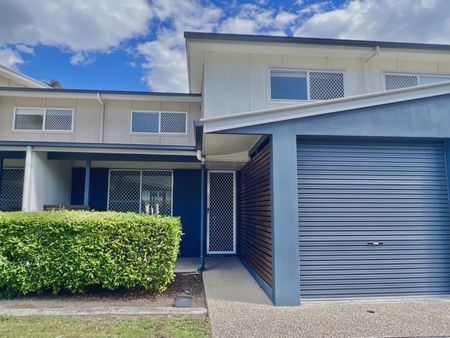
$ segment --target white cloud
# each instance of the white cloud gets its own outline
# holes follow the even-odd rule
[[[0,46],[0,64],[1,64],[8,67],[14,68],[19,65],[24,63],[23,59],[21,57],[17,52],[10,48]]]
[[[74,51],[101,50],[117,46],[121,41],[146,33],[148,29],[148,21],[151,15],[150,5],[144,0],[135,0],[131,1],[113,0],[104,1],[100,0],[61,0],[57,1],[47,0],[32,1],[24,0],[2,0],[0,15],[0,42],[12,44],[22,43],[33,46],[39,44],[64,47]]]
[[[19,44],[15,46],[18,51],[23,53],[30,54],[34,54],[34,48],[31,47],[23,44]]]
[[[32,47],[38,45],[55,46],[75,53],[69,61],[73,64],[84,64],[93,62],[93,58],[88,56],[85,52],[104,52],[119,46],[122,41],[139,36],[145,35],[148,31],[148,24],[152,14],[150,6],[146,0],[135,0],[131,1],[113,0],[106,1],[102,0],[41,0],[37,1],[21,0],[1,0],[0,21],[0,45],[16,45],[17,50],[23,53],[33,53]],[[15,53],[16,60],[14,64],[18,64],[17,59],[18,54]]]
[[[70,63],[73,65],[85,65],[92,64],[94,61],[95,63],[95,58],[87,53],[83,52],[76,52],[70,59]]]
[[[286,34],[285,31],[297,18],[295,14],[282,10],[278,10],[270,8],[264,8],[254,4],[244,4],[240,6],[237,14],[226,19],[221,23],[218,30],[221,32],[245,34],[257,34],[262,32],[265,34],[278,35],[282,35]]]
[[[170,23],[171,28],[160,28],[156,33],[158,39],[140,44],[136,48],[137,53],[146,58],[143,66],[147,73],[142,77],[145,82],[152,90],[159,91],[168,91],[183,92],[187,91],[187,70],[185,50],[185,43],[183,35],[183,31],[213,31],[217,25],[222,14],[222,10],[213,5],[203,5],[198,1],[156,0],[151,4],[155,22],[152,24],[158,24],[162,22]]]
[[[295,30],[295,35],[302,36],[375,40],[396,41],[439,43],[450,43],[450,0],[416,0],[412,1],[388,0],[355,0],[338,9],[314,14]]]
[[[239,4],[235,2],[222,2],[224,7],[202,0],[135,0],[131,1],[117,0],[41,0],[37,1],[23,0],[0,0],[0,63],[16,66],[24,63],[19,53],[33,53],[36,45],[54,46],[73,53],[69,61],[75,65],[93,63],[97,52],[107,53],[121,46],[130,60],[126,64],[131,67],[142,67],[144,74],[142,79],[150,89],[157,91],[187,91],[187,70],[183,31],[196,31],[250,34],[287,35],[341,38],[387,40],[445,43],[450,43],[450,0],[350,0],[336,10],[331,0],[316,2],[297,0],[287,9],[264,0]],[[152,40],[137,44],[129,39],[152,35]]]
[[[289,26],[296,20],[297,16],[281,9],[263,8],[254,4],[245,4],[238,6],[228,18],[225,17],[224,10],[212,4],[206,5],[197,0],[182,1],[168,0],[154,0],[152,6],[154,25],[163,23],[167,26],[156,31],[156,40],[137,45],[136,52],[144,57],[146,61],[143,65],[146,73],[143,79],[152,90],[161,91],[175,91],[184,92],[188,90],[187,71],[185,48],[184,31],[227,32],[227,33],[254,34],[261,33],[275,35],[284,35]]]

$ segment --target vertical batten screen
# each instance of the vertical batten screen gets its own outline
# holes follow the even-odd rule
[[[146,212],[146,208],[151,213],[166,215],[172,215],[173,177],[172,171],[157,170],[110,170],[109,175],[108,204],[108,210],[127,212]]]
[[[17,211],[22,209],[23,186],[24,180],[24,168],[3,168],[1,174],[2,176],[0,182],[1,182],[0,197],[0,211]]]
[[[272,287],[272,223],[271,219],[272,211],[270,172],[270,145],[266,145],[241,169],[240,173],[239,196],[239,216],[238,239],[238,251],[240,258],[244,261],[268,284]]]
[[[219,171],[210,171],[208,178],[209,183],[208,186],[209,190],[208,203],[208,231],[207,238],[208,242],[207,248],[209,254],[232,254],[236,252],[236,221],[235,198],[235,172]]]

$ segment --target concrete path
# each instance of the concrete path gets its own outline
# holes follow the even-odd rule
[[[179,257],[181,258],[177,258],[174,271],[176,272],[174,273],[195,273],[197,272],[200,265],[200,259],[197,257],[191,258],[189,257],[185,258]]]
[[[207,313],[207,308],[185,308],[163,307],[80,307],[72,308],[68,307],[64,308],[25,308],[21,309],[0,307],[0,315],[19,316],[47,315],[56,316],[64,316],[69,315],[73,316],[104,315],[132,315],[136,316],[151,315],[202,315]]]
[[[397,301],[382,301],[310,302],[298,307],[274,307],[238,259],[234,258],[210,258],[207,262],[204,278],[205,290],[213,337],[328,337],[450,337],[450,299],[421,299]]]

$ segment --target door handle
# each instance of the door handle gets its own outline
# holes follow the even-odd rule
[[[368,242],[367,245],[372,246],[377,246],[382,245],[385,243],[381,242]]]

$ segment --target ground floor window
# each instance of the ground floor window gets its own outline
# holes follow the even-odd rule
[[[0,211],[18,211],[22,209],[23,188],[24,174],[24,168],[4,168],[1,172],[0,185]]]
[[[173,172],[169,170],[139,170],[117,169],[111,169],[109,173],[108,202],[108,210],[127,212],[128,211],[132,212],[167,215],[172,215],[173,179]]]

